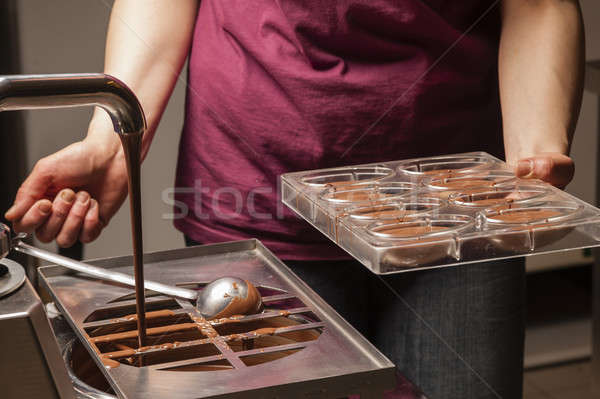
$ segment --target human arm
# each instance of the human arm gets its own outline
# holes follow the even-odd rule
[[[583,88],[585,52],[583,26],[578,0],[502,0],[502,29],[499,54],[499,76],[506,161],[515,167],[518,176],[539,178],[560,187],[566,186],[572,178],[574,171],[573,161],[568,156],[580,108]]]
[[[60,246],[71,246],[78,238],[84,242],[92,241],[119,208],[127,195],[127,181],[123,152],[118,138],[107,115],[102,111],[97,109],[92,117],[86,138],[38,161],[31,173],[19,189],[14,205],[5,215],[17,231],[35,232],[44,243],[55,238]],[[146,114],[148,127],[143,139],[143,157],[147,154],[151,141],[188,53],[198,4],[198,0],[178,0],[176,7],[170,0],[117,0],[114,4],[108,30],[105,61],[105,73],[115,76],[126,83],[136,94]]]

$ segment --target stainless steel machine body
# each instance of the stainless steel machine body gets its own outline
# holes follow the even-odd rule
[[[5,296],[0,301],[0,345],[3,349],[0,364],[0,387],[8,390],[8,397],[31,397],[36,398],[73,397],[72,387],[65,388],[65,383],[68,379],[53,336],[50,332],[48,322],[43,313],[41,302],[28,282],[14,292],[10,293],[15,288],[14,281],[10,281],[10,289],[6,289],[0,281],[0,289]],[[58,108],[86,106],[97,106],[103,108],[110,116],[116,133],[123,136],[132,135],[142,135],[146,127],[145,117],[141,106],[135,95],[124,83],[113,77],[102,74],[62,74],[58,75],[20,75],[0,76],[0,111]],[[4,257],[10,248],[6,245],[10,240],[1,240],[0,256]],[[22,282],[21,275],[15,277],[17,268],[10,271],[8,278]],[[5,232],[0,232],[6,239]],[[18,392],[11,392],[17,388]]]
[[[26,279],[20,287],[0,299],[0,343],[1,347],[0,364],[0,397],[5,398],[29,398],[33,399],[62,398],[74,399],[75,395],[61,355],[44,310],[42,302],[30,283]],[[13,272],[21,266],[8,259],[1,259],[0,263],[8,266]]]
[[[114,391],[122,398],[275,397],[338,397],[359,392],[363,398],[380,397],[383,391],[393,387],[395,381],[394,366],[260,244],[254,240],[242,242],[164,252],[145,256],[145,271],[148,277],[169,284],[186,283],[203,284],[232,272],[277,294],[266,296],[265,304],[289,301],[295,305],[282,312],[268,312],[236,319],[240,326],[257,321],[292,316],[306,316],[306,321],[264,332],[258,330],[174,343],[170,347],[162,345],[132,356],[146,358],[177,350],[192,352],[197,347],[213,347],[214,355],[167,362],[149,362],[143,368],[125,364],[110,369],[104,368],[98,346],[87,339],[93,330],[130,324],[130,320],[109,319],[101,314],[119,317],[135,311],[134,299],[118,300],[132,292],[130,288],[78,275],[62,267],[52,266],[40,269],[41,278],[56,304],[100,367]],[[0,344],[3,350],[1,386],[20,390],[16,396],[41,398],[52,397],[73,398],[73,392],[40,301],[27,281],[21,288],[0,300]],[[0,111],[83,106],[100,106],[110,115],[116,133],[123,135],[142,135],[146,125],[143,111],[134,94],[118,79],[102,74],[0,76]],[[314,340],[254,349],[244,346],[234,351],[230,343],[242,340],[251,341],[266,336],[277,336],[305,330],[316,330],[320,335]],[[175,304],[179,315],[200,316],[190,302],[155,295],[147,301],[146,308],[155,308],[165,303]],[[232,367],[216,372],[178,372],[166,369],[179,368],[203,362],[226,362]],[[98,260],[97,265],[131,273],[132,257]],[[251,358],[277,353],[290,355],[267,363],[251,366]],[[218,321],[206,328],[219,335]],[[96,320],[86,319],[95,314]],[[8,248],[1,248],[3,256]]]
[[[133,313],[134,303],[131,288],[82,276],[59,266],[40,267],[40,280],[105,375],[114,391],[122,398],[295,398],[318,397],[336,398],[359,393],[362,398],[380,398],[384,390],[392,388],[395,383],[394,366],[257,240],[244,241],[172,250],[145,255],[145,272],[148,278],[169,284],[187,286],[202,285],[225,273],[233,273],[255,284],[261,291],[266,309],[262,314],[241,317],[235,322],[236,334],[221,333],[220,321],[211,322],[209,329],[217,330],[218,336],[210,338],[205,336],[179,343],[175,350],[190,350],[208,345],[213,348],[207,354],[182,360],[152,361],[174,348],[160,345],[132,356],[149,356],[146,366],[138,367],[118,358],[121,363],[118,367],[105,368],[97,346],[88,340],[99,329],[113,329],[117,331],[128,322],[126,314]],[[244,329],[245,324],[295,315],[305,318],[306,322],[279,328],[264,334],[275,337],[293,332],[313,330],[320,333],[317,339],[253,349],[251,345],[234,348],[232,343],[263,337],[263,332]],[[166,305],[177,314],[186,314],[192,317],[200,316],[190,302],[148,293],[147,310],[159,310]],[[120,257],[89,262],[99,266],[131,274],[132,257]],[[220,371],[174,371],[179,368],[225,361],[230,367]],[[253,357],[285,352],[291,355],[253,366]],[[270,310],[274,304],[285,304],[284,311]]]

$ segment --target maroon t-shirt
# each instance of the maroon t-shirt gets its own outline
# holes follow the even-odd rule
[[[242,0],[202,0],[198,14],[190,57],[185,124],[181,141],[176,185],[175,226],[191,238],[204,243],[228,241],[256,237],[283,259],[334,259],[346,256],[306,222],[296,217],[280,203],[278,176],[286,172],[477,150],[500,154],[502,148],[497,76],[497,55],[499,32],[499,12],[494,8],[463,36],[494,0]]]

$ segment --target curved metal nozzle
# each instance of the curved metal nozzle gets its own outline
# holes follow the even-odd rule
[[[50,74],[46,75],[16,75],[0,76],[0,111],[56,108],[86,106],[97,106],[103,108],[110,116],[116,133],[121,135],[142,134],[146,127],[144,112],[135,94],[121,81],[109,75],[101,74]]]

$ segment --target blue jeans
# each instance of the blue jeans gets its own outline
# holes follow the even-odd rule
[[[429,399],[517,399],[522,397],[522,387],[525,299],[524,259],[516,259],[413,272],[388,276],[376,276],[356,261],[285,261],[287,265],[314,290],[393,362],[404,376],[420,388]],[[197,244],[186,238],[187,245]]]
[[[524,259],[506,261],[488,262],[448,268],[421,271],[378,277],[355,261],[315,262],[287,261],[287,265],[391,360],[405,377],[418,386],[429,399],[517,399],[522,397],[522,386],[525,302],[525,284]]]

